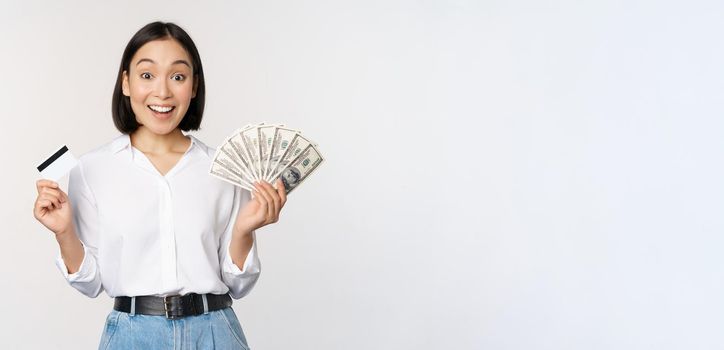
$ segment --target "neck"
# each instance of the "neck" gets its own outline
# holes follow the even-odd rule
[[[190,140],[188,137],[184,136],[181,130],[177,128],[166,134],[156,134],[144,126],[140,126],[137,130],[130,134],[131,144],[144,153],[163,154],[175,152],[178,153],[183,153],[188,147]]]

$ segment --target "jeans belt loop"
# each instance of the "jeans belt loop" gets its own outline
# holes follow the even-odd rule
[[[202,296],[204,312],[203,314],[208,314],[208,307],[207,294],[202,294]]]
[[[131,299],[131,303],[130,316],[134,316],[135,314],[136,302],[136,298],[134,295]]]

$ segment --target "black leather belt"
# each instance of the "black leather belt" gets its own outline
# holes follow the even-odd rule
[[[170,319],[176,319],[188,316],[200,315],[204,313],[204,305],[203,298],[201,294],[190,293],[185,295],[173,295],[164,297],[154,296],[135,296],[135,313],[146,315],[163,315]],[[208,311],[213,311],[232,306],[233,303],[229,293],[220,295],[214,294],[206,294]],[[130,313],[132,305],[132,298],[127,296],[115,297],[114,306],[114,310]]]

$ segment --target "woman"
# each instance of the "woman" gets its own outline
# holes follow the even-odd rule
[[[261,271],[256,250],[255,230],[277,221],[286,200],[283,182],[277,179],[276,190],[270,183],[256,183],[252,198],[249,193],[207,174],[215,151],[191,135],[184,135],[182,131],[198,130],[202,119],[205,91],[202,66],[196,46],[186,32],[172,23],[153,22],[140,29],[129,42],[123,54],[113,97],[113,121],[122,135],[80,157],[78,166],[70,172],[67,196],[55,181],[37,180],[38,195],[33,216],[54,233],[60,247],[56,263],[70,285],[89,297],[97,297],[103,290],[114,299],[114,307],[107,317],[99,349],[164,349],[187,348],[248,349],[245,337],[231,304],[252,290]]]

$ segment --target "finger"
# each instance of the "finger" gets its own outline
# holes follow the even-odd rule
[[[286,190],[282,180],[281,179],[277,179],[277,191],[280,197],[281,203],[280,201],[281,207],[283,207],[286,202],[287,198]]]
[[[280,199],[278,194],[274,188],[268,182],[264,181],[262,184],[271,198],[272,199],[273,209],[273,218],[272,216],[273,221],[276,221],[280,207]]]
[[[53,202],[47,199],[38,199],[37,204],[38,202],[39,209],[53,210],[54,209],[54,205]]]
[[[64,202],[65,202],[64,196],[62,195],[61,194],[62,191],[58,189],[55,189],[47,187],[43,187],[42,192],[43,190],[43,193],[51,194],[55,196],[59,199],[61,203]]]
[[[259,182],[266,191],[267,189],[267,193],[273,198],[277,195],[276,192],[276,191],[272,185],[266,181]]]
[[[40,200],[36,200],[36,201],[34,204],[33,210],[34,216],[37,220],[38,219],[43,216],[43,215],[46,210],[39,201]]]
[[[40,198],[42,198],[51,202],[52,204],[52,208],[54,209],[58,209],[62,207],[62,204],[58,198],[51,195],[44,195]]]
[[[51,180],[43,179],[41,179],[36,181],[36,188],[39,194],[41,191],[43,186],[44,187],[58,188],[59,186],[57,183]]]
[[[269,190],[264,183],[265,182],[259,182],[258,184],[260,188],[260,193],[264,196],[268,203],[265,222],[268,223],[272,221],[273,221],[275,210],[275,205],[273,197],[269,194]]]
[[[50,201],[54,204],[56,208],[60,208],[61,207],[61,203],[59,198],[52,194],[46,193],[42,193],[39,197]]]
[[[48,200],[38,197],[36,200],[34,208],[35,211],[40,211],[44,209],[47,209],[47,207],[52,207],[52,202],[51,202]]]
[[[260,210],[264,212],[264,215],[266,215],[268,204],[265,197],[261,194],[260,189],[257,188],[254,192],[256,198],[260,204],[259,209]],[[257,187],[257,184],[254,184],[255,188]]]
[[[64,203],[69,201],[69,197],[68,196],[63,190],[59,189],[58,191],[59,191],[61,195],[61,199],[62,199]]]
[[[264,198],[257,189],[254,191],[256,198],[256,199],[259,204],[255,212],[255,216],[259,221],[262,227],[265,224],[265,220],[267,209],[268,204]]]
[[[255,185],[257,188],[257,190],[267,203],[266,210],[266,216],[265,223],[269,221],[273,216],[273,202],[263,185],[256,181]]]

